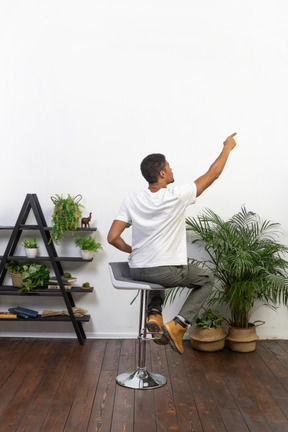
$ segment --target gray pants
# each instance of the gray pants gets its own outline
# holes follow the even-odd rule
[[[192,324],[196,318],[203,304],[210,294],[213,287],[214,276],[210,272],[192,264],[176,266],[165,266],[145,268],[131,268],[130,271],[133,279],[142,281],[158,283],[167,288],[178,287],[186,287],[192,289],[192,290],[185,301],[179,313],[183,318]],[[165,296],[165,290],[154,290],[149,292],[148,310],[154,308],[162,312],[162,306]]]

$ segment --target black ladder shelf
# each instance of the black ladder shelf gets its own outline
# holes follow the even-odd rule
[[[79,261],[87,262],[92,260],[83,260],[82,258],[70,257],[58,257],[56,249],[50,235],[51,227],[47,226],[46,221],[36,194],[27,194],[17,220],[15,226],[0,226],[0,230],[13,230],[4,253],[0,258],[0,295],[19,295],[12,286],[4,286],[3,283],[7,270],[5,267],[6,263],[13,260],[22,260],[29,261],[29,258],[22,256],[13,256],[23,230],[39,230],[49,257],[39,257],[33,258],[33,261],[49,261],[55,273],[60,290],[52,290],[40,287],[27,295],[31,296],[35,295],[40,296],[62,296],[65,302],[69,316],[56,316],[43,318],[39,316],[36,318],[5,320],[6,321],[12,321],[19,320],[24,321],[57,321],[64,322],[71,321],[72,323],[80,345],[84,344],[86,336],[81,322],[86,322],[90,320],[90,315],[85,315],[79,319],[75,317],[72,309],[75,305],[72,295],[73,292],[84,292],[79,288],[73,287],[68,292],[65,288],[61,277],[64,273],[61,263],[61,261]],[[27,218],[32,209],[36,220],[36,225],[26,225]],[[77,231],[96,231],[96,228],[77,228]],[[85,293],[94,290],[91,286],[90,290],[85,290]]]

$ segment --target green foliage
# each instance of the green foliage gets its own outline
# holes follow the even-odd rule
[[[274,309],[277,302],[288,303],[288,290],[287,275],[288,263],[285,258],[288,248],[276,240],[279,233],[280,224],[261,219],[257,214],[247,211],[244,205],[240,211],[227,221],[223,220],[211,210],[207,209],[204,214],[196,218],[186,218],[187,229],[195,234],[192,243],[198,243],[206,252],[209,258],[205,261],[200,261],[199,264],[210,269],[216,278],[221,283],[221,287],[213,291],[208,302],[209,305],[218,304],[228,306],[230,311],[230,321],[232,326],[247,328],[256,299],[262,300],[265,304]]]
[[[222,315],[217,311],[210,308],[207,308],[203,313],[199,315],[193,324],[193,325],[198,326],[205,328],[216,328],[220,326],[221,322],[223,319]]]
[[[43,282],[49,279],[50,274],[49,270],[45,265],[41,265],[36,263],[30,263],[28,264],[24,264],[23,266],[22,279],[23,288],[20,288],[19,292],[24,293],[30,292],[32,291],[39,286],[43,286]]]
[[[86,282],[82,284],[82,286],[87,288],[90,287],[90,283],[88,282]]]
[[[50,275],[49,270],[46,265],[42,265],[35,263],[31,262],[22,264],[16,261],[11,261],[5,265],[5,268],[11,272],[17,274],[21,274],[23,287],[18,290],[22,293],[32,292],[38,286],[43,286],[43,282],[49,279]]]
[[[76,197],[73,198],[69,193],[67,198],[63,198],[63,195],[60,196],[56,194],[56,198],[54,197],[51,198],[54,204],[54,210],[52,218],[52,229],[51,233],[52,237],[56,244],[64,241],[64,235],[67,230],[75,231],[78,226],[79,219],[82,215],[81,208],[85,207],[77,201],[75,201]]]
[[[82,237],[78,236],[74,238],[74,240],[75,246],[78,247],[83,250],[89,251],[98,252],[99,248],[101,250],[104,250],[99,242],[98,244],[92,236],[90,236]]]
[[[37,248],[37,243],[36,238],[32,239],[23,239],[22,244],[25,248]]]
[[[67,272],[65,272],[63,276],[65,278],[71,278],[71,273]]]
[[[171,304],[174,302],[177,297],[177,296],[182,295],[180,294],[184,291],[186,291],[188,296],[191,291],[192,290],[189,290],[185,287],[178,287],[174,288],[170,288],[166,289],[165,290],[164,306],[168,304],[168,303]]]
[[[17,274],[22,274],[23,270],[23,265],[20,263],[16,261],[11,261],[5,265],[5,268],[12,273]]]

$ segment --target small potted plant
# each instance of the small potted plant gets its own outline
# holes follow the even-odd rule
[[[32,239],[25,239],[22,241],[22,245],[23,245],[25,249],[25,253],[28,258],[34,258],[37,256],[38,248],[36,238]]]
[[[88,282],[86,282],[82,284],[81,289],[84,290],[88,290],[92,287],[90,287],[90,283]]]
[[[10,273],[13,287],[20,288],[24,287],[23,286],[22,281],[22,277],[23,267],[21,263],[15,261],[11,261],[5,265],[5,267]]]
[[[98,252],[99,249],[103,251],[101,244],[96,242],[94,238],[90,236],[83,237],[78,236],[74,238],[74,242],[76,246],[80,248],[80,251],[82,259],[87,260],[88,260],[92,259],[95,252]]]
[[[199,315],[193,324],[190,334],[191,345],[194,349],[202,351],[211,352],[220,350],[224,348],[225,342],[226,334],[223,329],[222,324],[223,317],[218,311],[207,308],[203,313]]]
[[[43,283],[49,279],[50,273],[48,268],[46,265],[42,265],[32,262],[21,264],[16,261],[12,261],[6,264],[5,268],[11,272],[12,285],[15,287],[20,288],[19,291],[23,294],[30,292],[34,290],[39,286],[43,286]]]

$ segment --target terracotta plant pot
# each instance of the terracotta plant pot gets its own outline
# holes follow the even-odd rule
[[[192,326],[192,331],[190,332],[191,346],[195,349],[201,351],[211,352],[220,350],[224,348],[226,335],[225,331],[223,329],[222,325],[218,326],[220,327],[214,328],[212,327],[208,328],[204,328],[200,326]]]
[[[255,324],[249,323],[249,328],[242,328],[234,327],[230,326],[227,338],[229,342],[229,347],[232,351],[239,352],[251,352],[255,351],[256,347],[256,342],[259,338],[256,333],[256,328]]]

